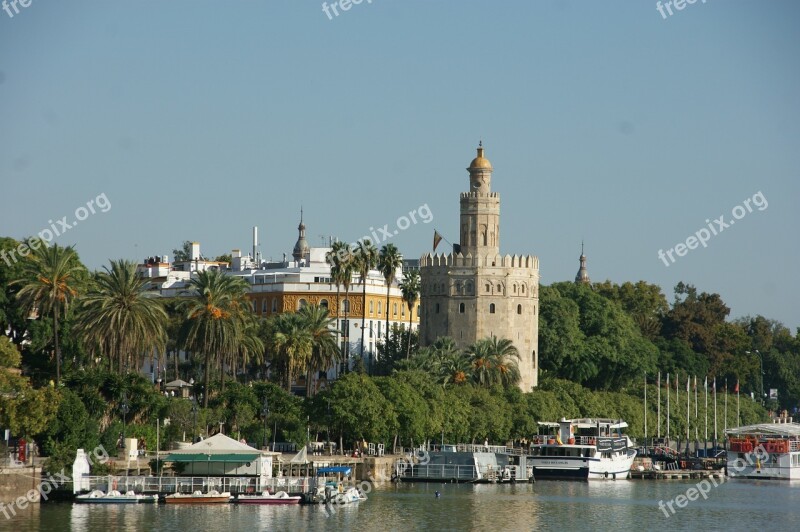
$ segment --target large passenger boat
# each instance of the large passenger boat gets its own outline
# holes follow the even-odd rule
[[[730,477],[735,478],[792,480],[800,480],[800,424],[791,422],[791,418],[778,418],[775,423],[766,423],[739,427],[728,430],[729,448],[727,455],[727,472]]]
[[[636,454],[632,441],[622,431],[629,425],[620,420],[582,418],[571,420],[562,419],[558,422],[539,422],[540,431],[545,433],[534,438],[531,448],[532,456],[528,458],[535,479],[627,479]]]

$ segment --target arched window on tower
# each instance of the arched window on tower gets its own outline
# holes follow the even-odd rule
[[[522,305],[520,304],[518,304],[517,309],[517,314],[520,315],[522,314]]]
[[[491,303],[489,306],[489,312],[492,314],[496,313],[495,312],[495,308],[496,308],[494,303]]]
[[[459,313],[464,314],[465,312],[465,305],[464,303],[460,303],[459,306]]]

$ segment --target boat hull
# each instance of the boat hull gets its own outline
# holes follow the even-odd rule
[[[257,496],[253,497],[240,497],[235,501],[240,504],[276,505],[286,505],[299,504],[301,500],[301,497],[295,496],[283,498],[260,497]]]
[[[213,495],[188,495],[184,496],[180,495],[167,495],[164,499],[167,504],[225,504],[231,502],[230,494],[226,493],[227,494]]]

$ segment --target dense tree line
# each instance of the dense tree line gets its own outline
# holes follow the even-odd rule
[[[420,349],[416,333],[395,325],[380,343],[378,361],[341,377],[318,393],[311,385],[313,373],[344,363],[352,355],[342,341],[339,323],[323,309],[310,306],[264,320],[256,318],[247,299],[247,283],[213,270],[194,276],[189,290],[179,298],[153,297],[129,260],[112,261],[99,272],[88,272],[72,247],[42,246],[12,263],[0,261],[0,424],[20,435],[33,436],[57,463],[70,460],[76,446],[92,448],[98,441],[112,449],[125,424],[129,435],[144,436],[153,448],[157,420],[171,419],[163,434],[164,441],[191,440],[200,432],[223,430],[258,445],[272,440],[302,443],[307,437],[350,443],[362,439],[401,447],[425,441],[491,441],[500,443],[528,438],[536,433],[536,422],[576,416],[621,417],[630,423],[632,435],[644,435],[644,375],[648,375],[648,436],[657,434],[656,374],[662,374],[662,436],[666,404],[665,377],[680,375],[679,391],[669,391],[685,401],[685,378],[717,379],[720,427],[736,425],[733,395],[728,398],[728,419],[722,420],[723,393],[741,385],[741,423],[764,419],[766,413],[747,394],[761,391],[760,364],[764,364],[764,390],[779,388],[779,402],[768,407],[794,408],[800,399],[800,334],[760,315],[728,321],[729,309],[717,294],[698,293],[693,286],[680,283],[670,304],[659,287],[643,282],[616,285],[609,282],[588,286],[562,282],[540,287],[540,387],[528,394],[518,391],[517,352],[506,338],[486,338],[465,349],[457,349],[451,339],[441,338],[433,345]],[[353,280],[364,283],[364,261],[381,272],[389,286],[402,260],[398,250],[389,244],[378,251],[367,242],[356,249],[337,242],[328,258],[335,285],[349,298]],[[131,370],[159,356],[163,372],[167,353],[171,356],[169,376],[195,382],[192,393],[200,403],[165,396],[151,381]],[[410,274],[401,286],[410,311],[417,306],[418,278]],[[685,416],[672,415],[672,434],[685,434]],[[292,395],[291,383],[306,382],[305,398]],[[0,251],[18,249],[20,242],[0,238]],[[690,433],[705,431],[691,418]],[[178,363],[178,351],[189,353],[188,362]],[[699,419],[705,420],[705,404],[699,405]],[[129,413],[120,414],[124,399]]]

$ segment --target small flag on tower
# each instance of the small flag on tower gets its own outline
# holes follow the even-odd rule
[[[442,240],[442,236],[435,229],[434,233],[433,242],[433,252],[435,252],[438,245],[441,241]]]

